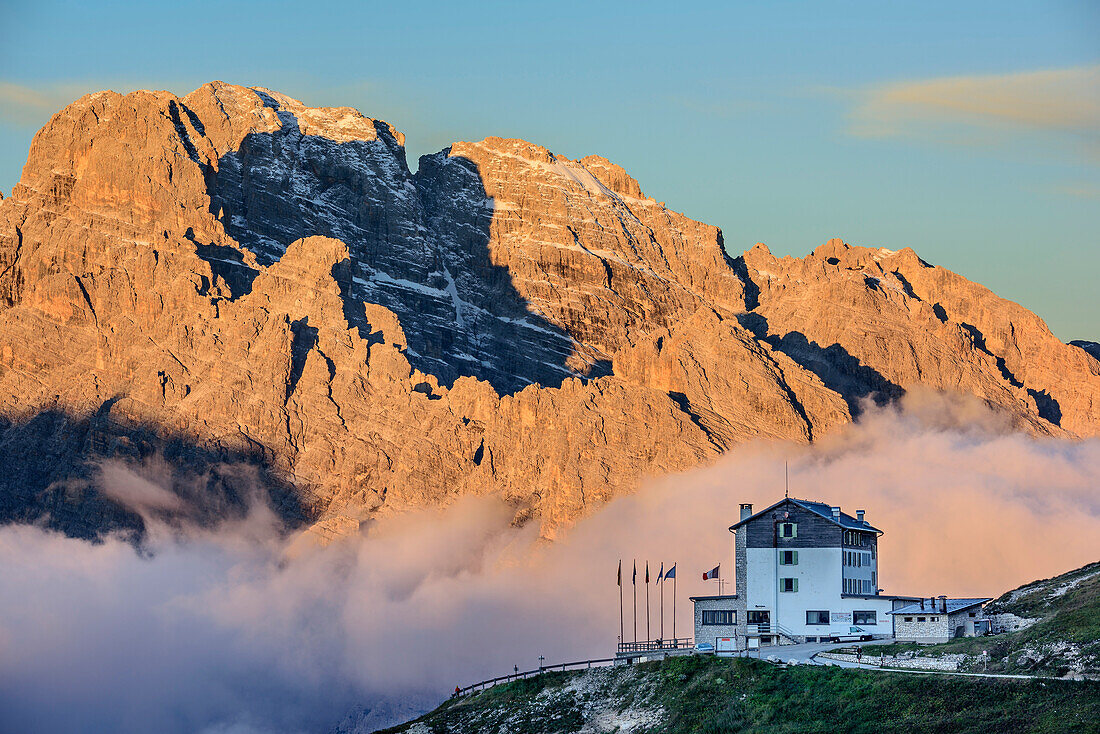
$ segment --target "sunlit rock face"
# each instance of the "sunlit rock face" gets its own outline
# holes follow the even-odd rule
[[[1079,436],[1100,433],[1100,362],[1086,349],[1059,343],[1037,316],[948,271],[925,264],[913,253],[857,248],[834,239],[804,259],[776,259],[761,245],[731,260],[718,229],[689,219],[646,197],[626,171],[597,155],[572,162],[530,142],[496,139],[454,144],[409,171],[399,131],[348,108],[313,109],[278,93],[214,82],[182,98],[163,92],[89,94],[58,113],[35,138],[21,180],[0,213],[0,519],[44,522],[89,537],[118,526],[140,533],[141,518],[96,489],[97,460],[114,456],[137,465],[156,455],[188,513],[201,520],[243,510],[258,485],[287,521],[345,530],[375,515],[446,503],[464,494],[501,493],[515,508],[517,522],[537,521],[547,536],[649,476],[690,468],[752,437],[810,442],[859,413],[863,399],[890,401],[915,385],[972,393],[1002,411],[1015,425],[1040,434]]]

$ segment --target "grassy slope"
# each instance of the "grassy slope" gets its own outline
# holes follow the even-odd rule
[[[1091,674],[1100,674],[1100,561],[1050,579],[1036,581],[1009,592],[990,603],[987,609],[990,613],[1012,613],[1025,618],[1041,618],[1040,622],[1020,631],[989,637],[963,638],[936,645],[918,645],[911,643],[865,646],[865,653],[871,655],[916,651],[923,656],[940,656],[946,653],[962,653],[972,655],[989,654],[989,663],[975,661],[965,667],[986,669],[992,672],[1000,672],[1063,675],[1070,671],[1063,642],[1073,644],[1077,668]],[[1051,592],[1060,586],[1077,581],[1077,585],[1062,595],[1052,597]]]
[[[618,711],[640,708],[665,711],[661,722],[634,731],[712,734],[727,732],[789,733],[798,732],[1040,732],[1100,732],[1100,682],[1001,680],[865,671],[805,666],[782,669],[760,661],[706,657],[680,657],[600,673],[608,682],[598,695],[607,699],[603,705]],[[578,731],[593,703],[592,689],[575,690],[581,672],[551,674],[498,687],[458,701],[450,701],[415,722],[386,730],[391,733],[414,731],[447,734],[508,731],[529,734]]]

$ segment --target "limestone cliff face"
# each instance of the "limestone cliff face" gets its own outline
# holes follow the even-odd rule
[[[45,521],[79,536],[142,523],[93,487],[97,461],[105,457],[168,460],[180,492],[201,518],[239,507],[257,476],[289,522],[315,521],[324,535],[376,514],[445,503],[462,494],[499,492],[516,506],[517,521],[538,520],[547,534],[652,476],[698,465],[740,441],[760,437],[808,441],[851,419],[865,395],[888,401],[913,384],[972,392],[1036,432],[1085,436],[1100,432],[1100,363],[1085,350],[1059,343],[1036,316],[947,271],[924,264],[910,250],[890,254],[831,242],[807,258],[776,260],[761,246],[732,261],[725,253],[720,232],[651,201],[621,168],[595,155],[573,162],[525,141],[489,138],[424,157],[415,176],[406,165],[402,134],[349,108],[315,109],[276,93],[215,82],[181,98],[162,92],[88,94],[59,113],[36,136],[20,183],[0,209],[0,520]]]
[[[741,317],[755,334],[818,374],[830,387],[853,398],[873,394],[889,397],[917,384],[971,393],[1005,410],[1022,429],[1059,436],[1085,436],[1100,433],[1100,363],[1085,350],[1058,341],[1037,315],[956,274],[922,261],[910,247],[897,252],[851,246],[834,238],[803,259],[774,257],[759,243],[744,255],[747,275],[753,284],[752,312]]]

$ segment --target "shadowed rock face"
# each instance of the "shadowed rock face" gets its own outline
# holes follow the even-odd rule
[[[400,132],[347,108],[313,109],[273,91],[212,83],[182,98],[163,92],[90,94],[58,113],[35,138],[21,182],[0,208],[0,432],[19,473],[0,478],[0,519],[26,521],[47,515],[61,530],[85,536],[134,522],[87,480],[97,460],[120,452],[77,435],[96,420],[120,436],[140,430],[140,450],[123,458],[187,455],[194,473],[228,459],[250,463],[279,488],[284,517],[346,528],[371,515],[446,503],[461,494],[499,492],[516,506],[517,520],[538,519],[547,534],[651,476],[692,467],[751,437],[808,441],[851,419],[865,399],[889,402],[914,385],[975,393],[1032,432],[1091,436],[1100,430],[1100,363],[1085,350],[1059,343],[1035,315],[952,273],[924,264],[912,253],[854,248],[833,240],[804,259],[775,259],[761,245],[731,261],[720,232],[651,201],[621,168],[595,155],[574,162],[528,142],[490,138],[422,157],[417,174],[408,171]],[[185,504],[205,523],[223,504],[188,489]],[[40,452],[57,460],[21,462],[15,453],[33,451],[41,434]],[[74,477],[85,483],[78,496],[58,491]]]

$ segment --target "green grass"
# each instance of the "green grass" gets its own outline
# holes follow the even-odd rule
[[[994,636],[955,639],[942,644],[924,645],[913,643],[899,643],[864,646],[865,655],[873,656],[915,652],[922,656],[937,657],[950,653],[960,653],[976,656],[987,652],[989,663],[972,661],[966,668],[978,667],[993,672],[1042,674],[1060,677],[1071,670],[1066,661],[1057,654],[1042,655],[1037,659],[1029,655],[1025,663],[1019,663],[1025,650],[1040,650],[1062,642],[1072,643],[1079,646],[1085,669],[1091,673],[1100,673],[1100,574],[1081,582],[1062,596],[1050,598],[1049,591],[1064,583],[1095,573],[1100,567],[1099,562],[1054,578],[1026,585],[1015,591],[1023,591],[1016,600],[1011,600],[1011,591],[988,605],[991,612],[1010,612],[1019,616],[1033,618],[1040,617],[1041,621],[1026,629]]]
[[[632,703],[665,712],[664,720],[650,731],[678,734],[833,732],[873,733],[888,732],[1100,732],[1100,682],[1002,680],[856,670],[810,666],[780,668],[756,660],[687,656],[615,670],[616,682],[604,691],[609,708],[622,712]],[[531,734],[576,731],[583,725],[583,706],[569,703],[570,694],[561,688],[578,671],[504,685],[458,702],[450,701],[418,721],[439,734],[510,731]],[[406,732],[407,725],[386,731]]]
[[[1032,618],[1048,616],[1063,605],[1065,597],[1048,598],[1048,591],[1056,586],[1096,573],[1100,568],[1100,562],[1096,562],[1049,579],[1037,580],[1006,593],[988,605],[987,611],[991,613],[1012,613],[1018,616]],[[1100,576],[1096,576],[1078,587],[1092,587],[1094,596],[1100,583]]]

